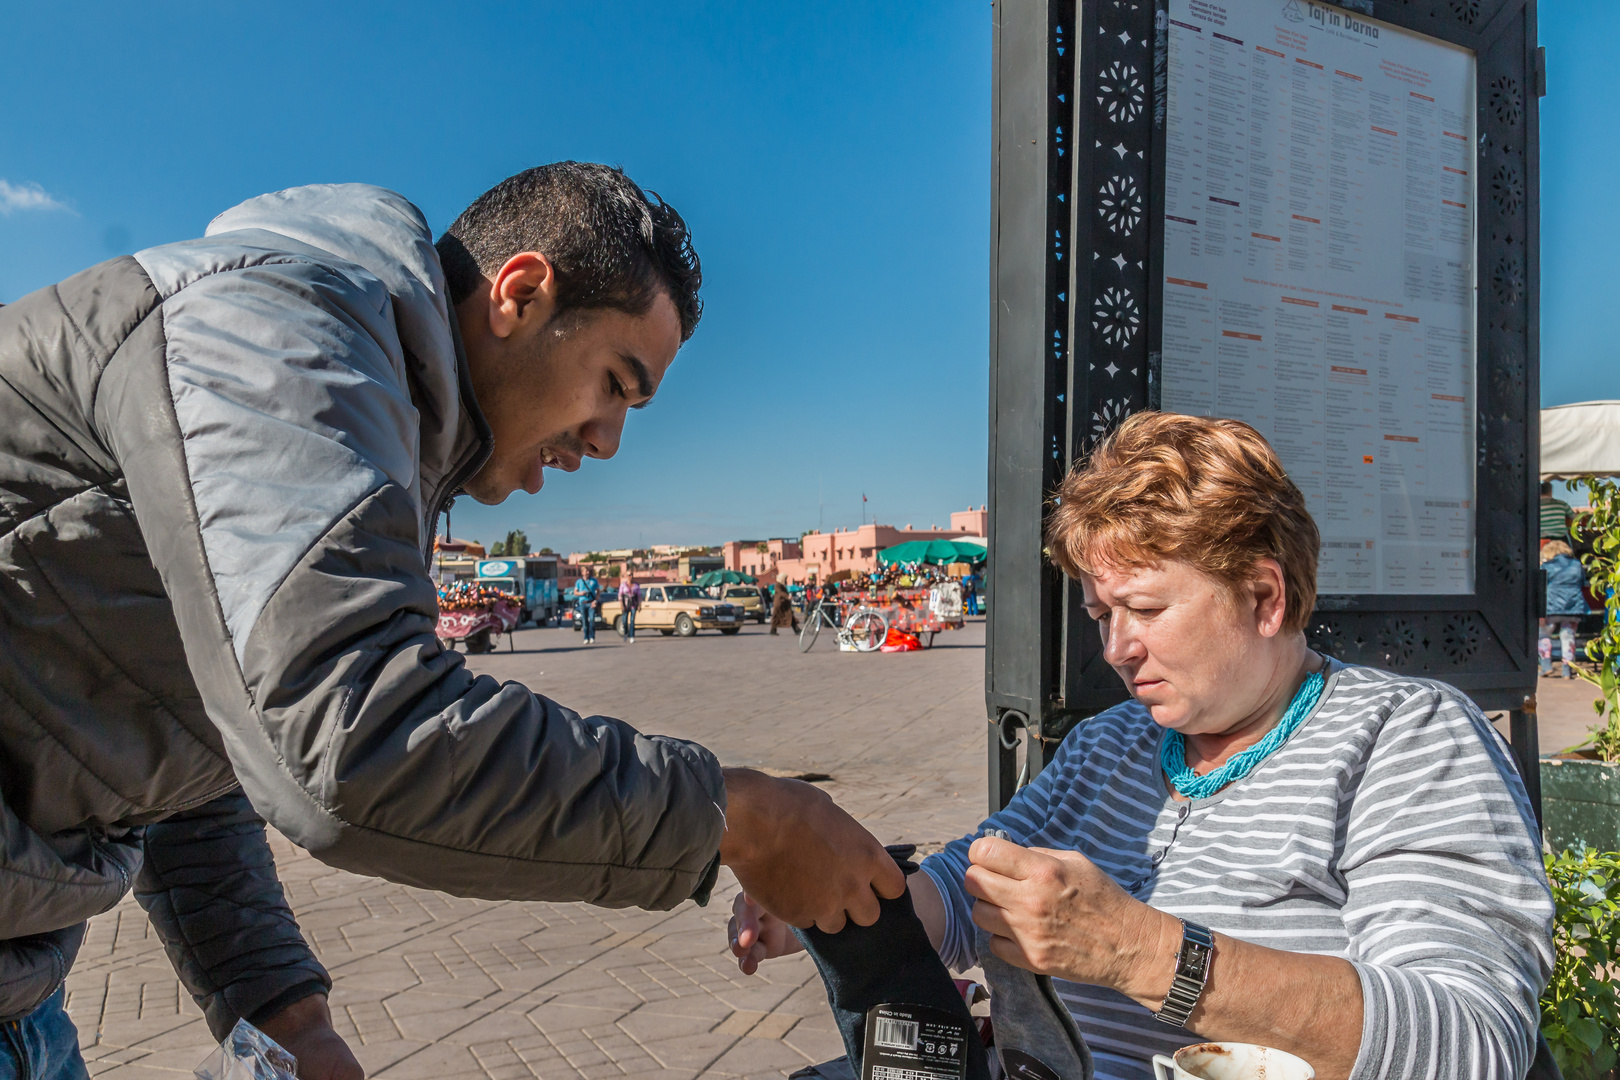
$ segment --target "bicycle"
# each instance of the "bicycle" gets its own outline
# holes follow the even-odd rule
[[[840,647],[849,647],[860,652],[876,651],[886,640],[888,629],[887,620],[881,612],[867,607],[854,607],[847,620],[841,623],[838,617],[838,603],[820,599],[810,610],[799,630],[799,641],[801,652],[808,652],[815,644],[823,624],[836,631]]]

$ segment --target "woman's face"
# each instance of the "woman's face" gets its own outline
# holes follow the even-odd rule
[[[1288,657],[1284,654],[1287,635],[1280,634],[1284,606],[1281,568],[1269,558],[1257,563],[1255,580],[1234,591],[1187,563],[1116,569],[1081,576],[1087,611],[1097,621],[1104,643],[1104,655],[1137,700],[1149,708],[1156,723],[1189,735],[1221,735],[1243,728],[1262,710]]]

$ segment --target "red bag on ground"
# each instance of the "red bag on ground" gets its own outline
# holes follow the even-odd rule
[[[888,653],[911,651],[921,651],[922,645],[915,635],[890,627],[880,651]]]

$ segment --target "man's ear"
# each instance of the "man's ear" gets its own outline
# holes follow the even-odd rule
[[[532,331],[549,322],[556,311],[557,297],[557,277],[553,266],[545,256],[536,252],[522,252],[511,257],[495,274],[491,281],[488,302],[489,327],[494,336],[505,339],[524,329]]]

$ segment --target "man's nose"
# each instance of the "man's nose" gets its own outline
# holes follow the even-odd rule
[[[625,418],[625,413],[621,412],[613,416],[596,418],[586,424],[581,431],[581,438],[586,456],[599,459],[610,459],[616,454],[620,444]]]

